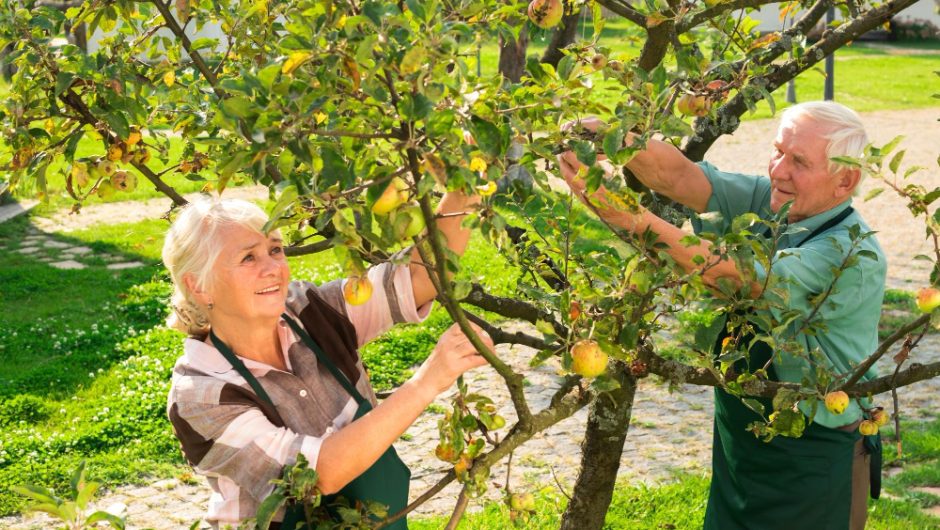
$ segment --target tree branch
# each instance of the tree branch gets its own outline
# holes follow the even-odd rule
[[[690,17],[686,17],[677,22],[675,26],[677,34],[683,34],[705,22],[729,11],[735,11],[747,8],[758,8],[764,5],[778,3],[773,0],[737,0],[732,2],[720,3],[712,7],[708,7]]]
[[[860,380],[864,375],[888,350],[893,345],[899,340],[909,333],[920,327],[927,325],[930,320],[930,314],[925,314],[917,319],[903,326],[884,340],[874,352],[853,371],[850,377],[843,386],[850,387]]]
[[[764,88],[767,92],[771,92],[811,67],[842,46],[888,20],[895,14],[912,5],[917,0],[889,0],[861,16],[829,32],[799,58],[795,58],[777,66],[771,66],[768,73],[751,79],[748,86]],[[713,117],[701,118],[695,122],[695,132],[683,149],[684,154],[692,161],[702,160],[704,155],[718,137],[734,132],[740,123],[739,118],[748,108],[743,95],[740,91],[717,111]],[[782,38],[763,51],[755,61],[759,64],[769,64],[792,45],[790,38],[803,34],[819,20],[830,4],[827,0],[819,0],[813,6],[793,28],[784,32]],[[746,62],[741,62],[741,68],[746,67]]]
[[[637,11],[631,5],[615,0],[597,0],[598,4],[624,18],[630,21],[644,29],[647,29],[646,18],[643,14]]]

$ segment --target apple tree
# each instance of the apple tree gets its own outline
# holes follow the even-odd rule
[[[834,373],[820,364],[814,381],[775,383],[760,373],[735,373],[729,366],[747,350],[732,340],[716,366],[707,334],[691,338],[683,359],[664,358],[654,340],[683,313],[735,315],[771,303],[728,290],[712,297],[698,273],[678,273],[661,247],[623,234],[596,221],[557,179],[556,154],[570,148],[590,167],[601,152],[618,167],[655,134],[675,142],[691,160],[700,160],[716,139],[735,130],[742,115],[794,77],[915,2],[840,2],[843,20],[812,43],[805,37],[834,3],[823,0],[786,2],[780,8],[794,22],[787,30],[760,35],[746,15],[769,0],[534,1],[530,4],[489,0],[285,0],[90,0],[70,7],[18,0],[0,6],[0,48],[12,73],[0,113],[4,135],[0,159],[11,188],[44,190],[50,172],[60,173],[77,208],[93,193],[104,196],[149,184],[182,206],[186,201],[164,178],[177,171],[219,193],[235,183],[254,182],[268,186],[275,201],[269,224],[286,232],[290,255],[332,251],[348,276],[359,276],[366,264],[391,259],[402,246],[417,245],[450,316],[458,322],[506,384],[516,414],[511,423],[496,415],[490,399],[461,384],[452,410],[442,422],[437,456],[453,466],[432,489],[419,497],[400,517],[456,479],[463,484],[451,525],[460,519],[469,499],[487,488],[489,469],[528,439],[588,406],[581,467],[563,522],[563,528],[600,528],[610,501],[639,379],[653,374],[669,383],[720,386],[742,397],[774,397],[775,406],[753,430],[762,437],[799,436],[805,419],[792,411],[796,401],[820,403],[878,394],[940,374],[940,364],[904,364],[931,321],[930,311],[896,331],[853,373]],[[517,289],[511,296],[493,294],[485,277],[476,283],[447,274],[461,267],[445,249],[434,223],[433,203],[443,190],[461,190],[484,197],[466,221],[517,268]],[[534,347],[533,363],[558,362],[568,371],[547,408],[534,410],[523,393],[524,376],[483,345],[468,324],[480,323],[496,341]],[[627,209],[640,202],[678,222],[679,209],[644,189],[627,171],[610,178],[594,168],[586,176],[590,188],[605,184]],[[740,261],[773,259],[773,242],[749,237],[754,219],[742,218],[728,236],[711,235],[717,253]],[[627,19],[643,44],[636,58],[614,54],[595,37],[577,39],[582,12],[591,35],[599,36],[609,16]],[[937,241],[940,230],[932,203],[940,191],[906,186],[884,177]],[[897,174],[900,160],[888,145],[852,162],[877,175]],[[903,339],[894,375],[863,382],[866,369]],[[475,50],[489,41],[500,45],[500,72],[477,72]],[[589,113],[606,117],[610,126],[596,135],[560,125]],[[531,331],[510,333],[481,319],[481,310],[532,323]],[[85,26],[100,46],[92,54],[60,39],[68,29]],[[530,34],[550,37],[543,56],[526,56]],[[523,517],[531,500],[524,495],[507,498],[513,513]],[[100,146],[96,155],[79,159],[75,150],[82,141]],[[780,347],[801,355],[792,338],[771,337]],[[171,138],[183,142],[181,154],[171,156]],[[803,326],[808,333],[823,325],[811,318]],[[614,95],[615,105],[602,103],[600,94]],[[628,131],[638,139],[624,148]]]

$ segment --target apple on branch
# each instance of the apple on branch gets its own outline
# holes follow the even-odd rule
[[[597,377],[605,372],[608,361],[608,355],[601,350],[597,342],[593,340],[586,339],[577,342],[572,348],[570,353],[572,359],[571,370],[579,375],[590,378]]]
[[[562,19],[564,12],[564,8],[562,0],[533,0],[529,3],[527,11],[529,19],[537,26],[544,29],[548,29],[557,25]]]
[[[371,282],[367,276],[354,276],[347,279],[343,286],[343,295],[347,303],[354,306],[363,304],[368,301],[371,297],[373,289]]]

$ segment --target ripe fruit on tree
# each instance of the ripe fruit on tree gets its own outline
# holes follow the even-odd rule
[[[417,236],[423,232],[426,226],[425,220],[421,211],[420,207],[412,205],[402,209],[396,216],[394,222],[396,231],[399,239],[409,239]]]
[[[580,302],[575,300],[571,301],[569,309],[569,320],[573,321],[577,320],[580,316],[582,311]]]
[[[940,305],[940,290],[932,287],[921,288],[917,293],[916,304],[919,310],[925,313],[930,313]]]
[[[717,101],[722,101],[727,97],[728,93],[728,84],[721,80],[713,80],[706,84],[705,88],[711,91],[715,94],[713,98]]]
[[[368,277],[364,276],[354,276],[347,279],[343,287],[344,300],[351,305],[360,305],[366,302],[371,298],[373,287]]]
[[[407,185],[404,180],[398,177],[393,177],[381,195],[375,202],[371,208],[373,213],[380,215],[385,215],[407,201],[409,197]]]
[[[113,144],[108,147],[107,155],[107,159],[112,161],[116,161],[121,160],[124,154],[124,150],[121,145],[117,144]]]
[[[571,370],[576,373],[582,376],[591,378],[599,376],[605,372],[608,360],[607,354],[602,351],[596,341],[586,339],[577,342],[572,348],[570,353],[572,359]]]
[[[529,492],[523,493],[515,493],[510,496],[509,503],[510,508],[515,511],[522,511],[531,512],[535,511],[535,500],[533,494]]]
[[[127,147],[132,147],[138,143],[141,139],[141,133],[136,129],[134,129],[129,132],[126,142]]]
[[[105,180],[100,182],[97,188],[97,194],[99,198],[104,199],[108,199],[114,195],[114,188],[108,180]]]
[[[117,171],[110,177],[110,184],[115,190],[127,192],[133,192],[136,188],[137,182],[137,178],[135,174],[125,171]]]
[[[877,423],[871,420],[863,420],[859,425],[859,431],[862,435],[867,436],[874,435],[878,433],[879,427]]]
[[[114,162],[105,158],[101,158],[96,165],[97,170],[100,175],[106,177],[110,177],[116,170],[116,166]]]
[[[677,103],[677,109],[679,113],[688,116],[696,116],[701,117],[707,115],[711,107],[711,103],[706,97],[689,93],[684,93],[679,99]]]
[[[591,64],[594,69],[597,70],[603,69],[607,64],[608,60],[606,55],[600,53],[596,53],[591,59]]]
[[[830,412],[837,415],[843,413],[846,409],[849,403],[849,396],[843,391],[836,391],[828,393],[825,397],[825,406]]]
[[[871,420],[874,421],[877,426],[880,427],[887,425],[890,420],[890,416],[885,410],[881,408],[876,408],[871,413]]]
[[[546,29],[554,27],[561,21],[564,11],[562,0],[533,0],[529,3],[527,11],[529,19],[536,25],[541,28]]]
[[[141,147],[134,151],[132,161],[136,164],[146,164],[150,159],[151,155],[148,149],[144,147]]]

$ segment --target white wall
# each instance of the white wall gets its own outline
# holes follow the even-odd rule
[[[915,4],[904,10],[895,17],[901,20],[923,19],[931,22],[940,28],[940,14],[937,13],[937,9],[940,4],[940,0],[918,0]],[[779,3],[764,5],[760,10],[751,13],[750,17],[761,22],[759,29],[762,31],[773,31],[782,29],[782,24],[779,17]],[[836,14],[836,19],[841,18],[837,9]],[[798,19],[801,14],[797,14]]]

